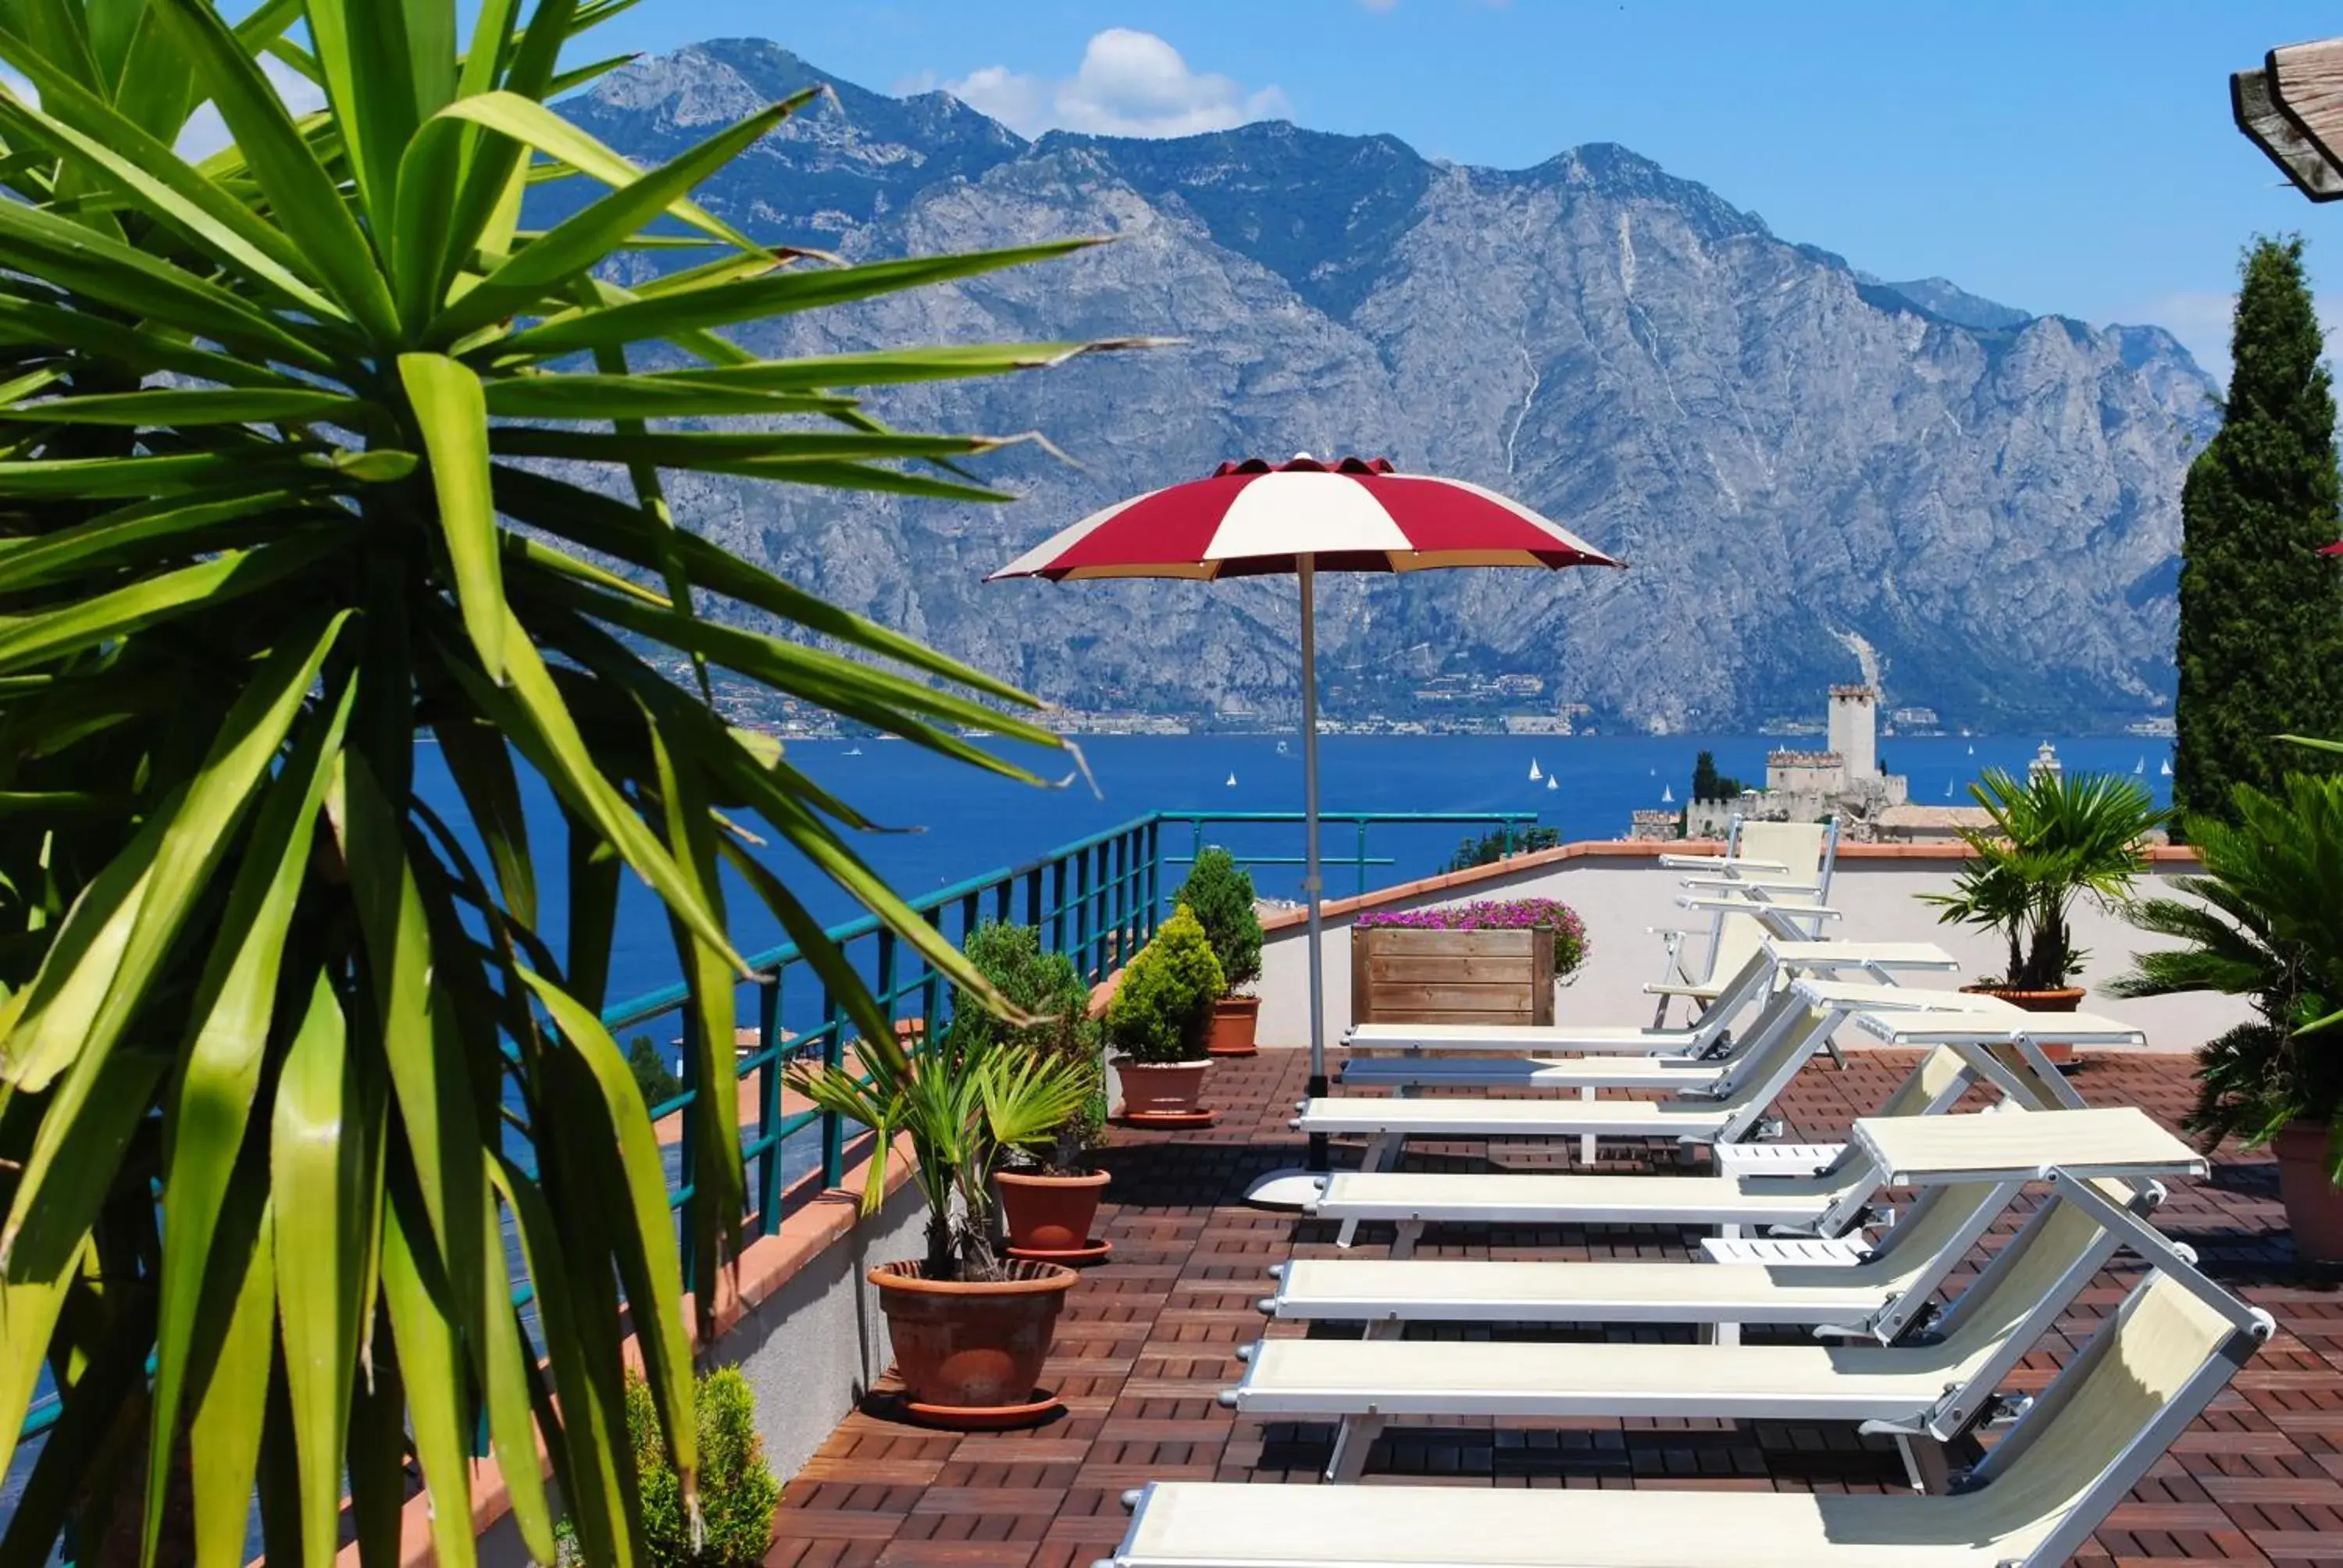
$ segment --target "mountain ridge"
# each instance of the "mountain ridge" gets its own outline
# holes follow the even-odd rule
[[[994,469],[1026,498],[996,513],[881,498],[764,498],[725,480],[682,484],[678,515],[812,587],[1076,706],[1289,717],[1293,689],[1291,584],[975,587],[981,572],[1099,504],[1246,456],[1361,450],[1504,488],[1636,563],[1627,574],[1445,573],[1435,581],[1329,584],[1329,712],[1415,717],[1458,709],[1424,684],[1439,674],[1535,677],[1541,691],[1513,711],[1584,704],[1599,722],[1662,729],[1726,728],[1813,709],[1823,681],[1850,676],[1849,633],[1881,649],[1892,703],[1938,708],[1948,723],[2103,725],[2155,709],[2167,695],[2179,478],[2211,427],[2210,381],[2160,327],[2094,327],[1986,301],[1941,278],[1885,283],[1616,143],[1588,143],[1516,171],[1437,163],[1392,136],[1345,136],[1272,121],[1161,142],[1051,131],[1030,142],[945,94],[870,94],[764,40],[718,40],[628,65],[561,108],[630,157],[662,157],[760,103],[817,82],[835,88],[703,188],[702,204],[767,238],[820,245],[853,259],[1102,231],[1121,241],[1072,259],[748,331],[760,352],[815,352],[891,342],[1166,334],[1184,348],[1077,364],[1041,377],[890,393],[885,417],[940,427],[1045,430],[1086,468],[1015,452]],[[536,198],[551,211],[577,199],[556,185]],[[1423,668],[1419,643],[1453,655]]]

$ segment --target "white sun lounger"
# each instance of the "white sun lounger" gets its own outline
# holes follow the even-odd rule
[[[1769,1345],[1273,1339],[1252,1346],[1243,1379],[1222,1401],[1245,1415],[1339,1421],[1329,1481],[1357,1480],[1370,1443],[1390,1417],[1411,1415],[1554,1420],[1593,1416],[1845,1421],[1896,1436],[1916,1484],[1931,1490],[1943,1477],[1940,1445],[1963,1434],[1991,1409],[1998,1384],[2100,1269],[2124,1239],[2093,1210],[2065,1201],[2059,1188],[1946,1309],[1937,1332],[1920,1344]],[[1892,1181],[1934,1173],[1991,1178],[2040,1174],[2046,1151],[2089,1172],[2100,1196],[2117,1205],[2153,1206],[2162,1191],[2142,1174],[2203,1170],[2197,1153],[2135,1109],[2091,1112],[1938,1119],[1907,1128],[1890,1124],[1875,1142],[1869,1122],[1857,1122],[1856,1141]],[[1685,1266],[1694,1282],[1717,1270]],[[1904,1153],[1885,1147],[1908,1131]]]
[[[1927,1307],[1930,1295],[2022,1189],[2023,1182],[1973,1181],[1930,1186],[1875,1250],[1862,1242],[1779,1241],[1782,1255],[1766,1261],[1693,1265],[1678,1261],[1574,1261],[1362,1258],[1300,1259],[1272,1267],[1277,1291],[1258,1304],[1265,1315],[1285,1320],[1363,1322],[1371,1337],[1409,1322],[1535,1323],[1692,1323],[1718,1331],[1721,1341],[1740,1324],[1812,1325],[1820,1332],[1888,1340]],[[1815,1261],[1796,1255],[1801,1246],[1833,1248]]]
[[[1117,1552],[1096,1568],[2060,1568],[2274,1331],[2273,1320],[2214,1285],[2155,1232],[2108,1204],[2107,1220],[2156,1265],[1977,1467],[1948,1495],[1754,1493],[1581,1490],[1485,1490],[1393,1486],[1336,1489],[1161,1481],[1125,1496],[1134,1513]],[[2097,1198],[2087,1184],[2064,1181],[2087,1209]]]
[[[1958,962],[1936,944],[1922,942],[1867,942],[1770,940],[1756,947],[1692,1026],[1684,1029],[1622,1028],[1566,1024],[1536,1026],[1372,1023],[1353,1025],[1342,1039],[1349,1050],[1390,1051],[1411,1057],[1458,1054],[1608,1055],[1665,1057],[1703,1057],[1719,1054],[1730,1041],[1730,1024],[1744,1009],[1774,996],[1784,978],[1799,974],[1834,976],[1854,970],[1887,983],[1898,973],[1957,972]]]
[[[1665,1261],[1567,1261],[1432,1259],[1300,1259],[1272,1268],[1278,1289],[1258,1304],[1264,1314],[1283,1320],[1363,1322],[1371,1337],[1410,1321],[1553,1323],[1681,1322],[1722,1328],[1745,1323],[1813,1325],[1820,1332],[1891,1342],[1926,1314],[1936,1290],[2030,1180],[2041,1179],[2044,1151],[2062,1153],[2070,1167],[2102,1174],[2202,1174],[2206,1164],[2133,1107],[2030,1115],[2006,1133],[1976,1127],[1982,1117],[1875,1121],[1865,1154],[1891,1167],[1889,1181],[1923,1189],[1913,1208],[1875,1250],[1855,1245],[1852,1261],[1807,1261],[1797,1257],[1697,1267]],[[2162,1159],[2118,1167],[2118,1139],[2136,1138],[2141,1151]]]
[[[1757,822],[1735,819],[1723,857],[1661,856],[1661,866],[1704,873],[1689,881],[1741,890],[1736,899],[1707,900],[1700,906],[1712,911],[1702,972],[1694,974],[1682,950],[1685,939],[1695,932],[1681,930],[1659,930],[1666,944],[1666,960],[1660,982],[1644,988],[1658,998],[1653,1025],[1664,1026],[1669,1005],[1679,997],[1706,1005],[1767,935],[1795,939],[1813,937],[1823,916],[1837,838],[1836,819],[1825,824]],[[1792,908],[1806,918],[1792,922],[1785,912]]]
[[[1770,1012],[1764,1029],[1712,1084],[1687,1083],[1674,1100],[1556,1101],[1552,1100],[1333,1096],[1306,1101],[1292,1126],[1310,1135],[1364,1135],[1370,1141],[1360,1170],[1387,1170],[1409,1137],[1578,1137],[1584,1155],[1596,1138],[1665,1140],[1684,1144],[1728,1144],[1755,1137],[1776,1100],[1805,1063],[1857,1009],[1968,1008],[1972,1000],[1951,991],[1800,980],[1793,982],[1791,1002]]]
[[[1544,1224],[1666,1224],[1842,1234],[1864,1220],[1879,1185],[1865,1161],[1842,1151],[1831,1159],[1797,1173],[1701,1176],[1599,1175],[1572,1173],[1345,1171],[1332,1173],[1307,1212],[1341,1221],[1338,1244],[1350,1246],[1361,1221],[1393,1221],[1398,1228],[1390,1256],[1409,1256],[1427,1222]],[[1947,1048],[1927,1053],[1878,1111],[1883,1117],[1931,1115],[1961,1098],[1974,1071],[1959,1051]]]

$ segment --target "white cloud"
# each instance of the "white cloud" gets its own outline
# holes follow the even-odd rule
[[[1291,116],[1292,106],[1274,84],[1250,91],[1223,74],[1194,71],[1172,45],[1151,33],[1118,26],[1091,36],[1073,75],[1052,79],[990,65],[942,85],[964,102],[1028,136],[1053,128],[1122,136],[1178,136],[1224,129],[1253,120]]]
[[[195,110],[176,139],[176,150],[188,161],[199,161],[227,146],[232,139],[216,107],[208,100]],[[295,117],[326,107],[324,91],[274,55],[259,56],[260,67]]]
[[[2170,332],[2217,383],[2227,386],[2230,369],[2230,344],[2236,296],[2232,292],[2183,291],[2169,294],[2115,318],[2120,322],[2155,324]],[[2343,295],[2322,291],[2315,293],[2315,305],[2325,336],[2330,362],[2343,367]]]

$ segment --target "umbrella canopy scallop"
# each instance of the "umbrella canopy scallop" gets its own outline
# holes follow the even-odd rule
[[[1400,473],[1386,459],[1347,457],[1330,465],[1303,454],[1281,466],[1258,458],[1222,465],[1212,476],[1138,495],[1095,512],[990,575],[994,578],[1039,577],[1054,580],[1144,577],[1201,578],[1297,572],[1306,558],[1320,571],[1407,572],[1442,568],[1615,566],[1621,564],[1573,533],[1505,496],[1463,480]]]

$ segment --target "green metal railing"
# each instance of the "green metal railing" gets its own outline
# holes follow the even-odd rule
[[[911,907],[959,947],[986,920],[1035,926],[1045,950],[1068,953],[1087,983],[1101,982],[1152,935],[1180,879],[1166,869],[1192,863],[1212,827],[1300,829],[1302,813],[1162,811],[1141,817],[1054,849],[1031,861],[987,872],[910,901]],[[825,983],[800,973],[795,983],[815,987],[810,1027],[789,1030],[787,988],[804,961],[794,943],[753,955],[741,1016],[754,1019],[753,1035],[738,1060],[739,1078],[755,1083],[755,1128],[743,1130],[742,1150],[750,1168],[749,1228],[752,1235],[772,1234],[782,1222],[789,1140],[817,1128],[820,1185],[833,1188],[842,1182],[856,1131],[834,1113],[815,1110],[784,1113],[783,1074],[790,1060],[814,1057],[839,1065],[851,1045],[849,1020]],[[934,1028],[948,1010],[947,986],[930,963],[870,916],[829,929],[890,1020]],[[1536,819],[1534,813],[1324,812],[1321,832],[1348,830],[1354,853],[1326,861],[1355,867],[1357,891],[1366,891],[1368,869],[1395,864],[1395,857],[1370,854],[1369,833],[1374,827],[1494,826],[1504,842]],[[618,1004],[602,1016],[615,1036],[684,1011],[689,991],[679,984]],[[677,1112],[698,1099],[697,1051],[685,1050],[682,1092],[651,1109],[655,1120]],[[33,1406],[22,1431],[29,1438],[55,1425],[61,1406],[53,1393]],[[1299,866],[1303,856],[1244,852],[1231,845],[1235,859],[1252,866]],[[670,1185],[670,1208],[679,1208],[691,1195],[688,1181]],[[680,1171],[693,1168],[689,1141],[679,1148]],[[1185,828],[1186,853],[1168,852]]]
[[[1397,864],[1395,857],[1370,855],[1369,832],[1375,825],[1496,827],[1502,852],[1510,853],[1521,830],[1538,822],[1536,812],[1320,812],[1322,864],[1328,869],[1348,863],[1355,869],[1355,892],[1363,897],[1368,890],[1368,869]],[[1190,865],[1207,844],[1205,830],[1208,826],[1266,824],[1301,826],[1306,819],[1301,812],[1200,812],[1167,811],[1156,813],[1154,819],[1164,824],[1186,824],[1191,828],[1189,854],[1164,857],[1164,864]],[[1257,855],[1232,851],[1233,858],[1247,866],[1304,865],[1306,855]],[[1327,841],[1331,829],[1350,828],[1354,852],[1348,857],[1333,852]]]

